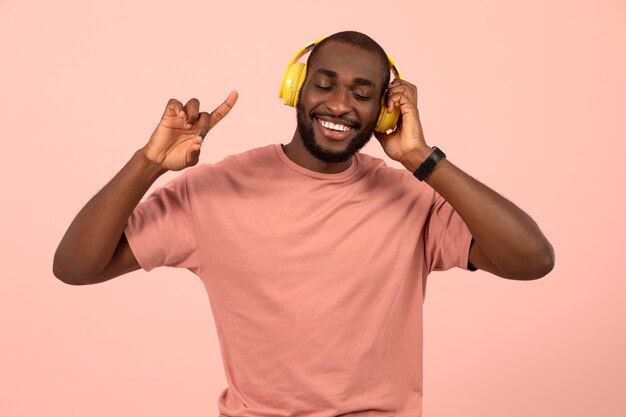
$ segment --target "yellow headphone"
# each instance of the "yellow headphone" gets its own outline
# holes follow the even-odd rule
[[[326,37],[324,37],[314,41],[298,51],[290,62],[284,74],[280,88],[279,97],[283,99],[285,105],[296,107],[299,93],[306,77],[306,64],[297,62],[302,56],[309,52],[320,42]],[[376,125],[375,130],[379,132],[386,132],[391,129],[394,129],[398,121],[400,114],[400,109],[396,106],[392,113],[387,113],[386,92],[381,101],[381,108]],[[401,79],[400,75],[395,64],[389,55],[387,55],[391,71],[397,79]]]

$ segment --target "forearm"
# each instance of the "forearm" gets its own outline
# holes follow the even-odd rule
[[[462,171],[444,158],[439,162],[425,179],[456,211],[465,222],[474,238],[474,244],[470,251],[470,262],[475,266],[503,277],[517,279],[529,279],[538,278],[548,273],[552,269],[554,262],[554,255],[552,247],[533,220],[515,205]],[[402,115],[401,122],[395,130],[389,133],[375,133],[387,155],[400,162],[412,173],[428,158],[433,151],[426,143],[417,108],[417,91],[416,86],[404,80],[395,79],[390,85],[387,92],[388,108],[399,105]]]
[[[83,283],[90,278],[100,275],[111,259],[119,243],[126,223],[133,210],[153,183],[165,170],[146,160],[141,150],[138,150],[114,178],[91,199],[76,216],[61,241],[54,256],[53,272],[56,276],[66,282],[79,282]]]
[[[475,240],[476,247],[474,261],[480,262],[483,255],[489,261],[477,266],[503,277],[518,279],[537,278],[546,274],[553,268],[554,256],[552,247],[532,218],[510,201],[462,171],[445,158],[439,162],[425,181],[450,203],[465,222]],[[428,155],[431,149],[429,148],[420,155],[413,155],[412,161],[405,164],[408,169],[416,168]]]

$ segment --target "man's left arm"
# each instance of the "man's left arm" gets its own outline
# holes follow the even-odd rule
[[[473,178],[444,158],[439,161],[424,180],[454,208],[468,227],[474,239],[469,255],[469,262],[475,267],[505,278],[522,280],[535,279],[542,277],[549,273],[554,265],[554,250],[533,219],[514,204],[483,184]],[[434,150],[426,144],[422,130],[417,107],[417,90],[414,85],[403,80],[396,79],[390,85],[388,91],[389,108],[398,105],[402,114],[401,121],[395,131],[388,134],[375,134],[389,157],[402,163],[409,171],[414,172],[430,155]]]

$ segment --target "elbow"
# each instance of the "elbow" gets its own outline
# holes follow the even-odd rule
[[[555,254],[552,246],[547,240],[543,242],[542,247],[534,251],[533,255],[528,256],[527,259],[526,266],[523,271],[516,279],[525,280],[535,280],[546,276],[554,269],[555,263]]]
[[[60,266],[55,262],[52,269],[55,277],[62,282],[69,285],[81,285],[81,283],[69,274]]]
[[[543,264],[544,266],[543,273],[542,277],[548,274],[554,269],[555,263],[555,254],[553,249],[551,245],[550,244],[549,252],[546,256],[545,263]]]
[[[555,263],[555,254],[554,249],[548,240],[544,240],[542,249],[539,254],[537,258],[537,278],[541,278],[547,275],[554,269]]]
[[[62,282],[66,284],[75,286],[80,285],[85,285],[85,282],[80,279],[80,274],[72,273],[68,262],[64,262],[58,252],[57,250],[54,257],[52,269],[53,275]]]
[[[555,264],[554,255],[554,251],[550,245],[550,253],[546,254],[543,260],[540,265],[541,265],[542,269],[540,270],[541,274],[541,275],[536,278],[540,278],[544,277],[550,273],[554,268],[554,262]]]
[[[528,275],[527,280],[532,280],[542,278],[546,276],[554,269],[555,263],[554,255],[552,254],[550,257],[549,255],[535,261],[533,267],[532,272]]]
[[[61,281],[65,283],[70,284],[70,280],[68,275],[65,270],[63,263],[60,258],[61,258],[58,248],[54,255],[52,270],[54,276]]]

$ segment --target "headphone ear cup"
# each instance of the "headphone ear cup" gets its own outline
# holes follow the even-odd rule
[[[400,113],[399,106],[395,105],[392,113],[387,113],[386,93],[381,102],[381,107],[375,131],[385,133],[389,130],[395,128],[399,119]]]
[[[290,106],[295,107],[297,103],[299,93],[304,81],[306,73],[306,64],[297,62],[290,65],[284,75],[279,95],[283,100],[284,104]]]

